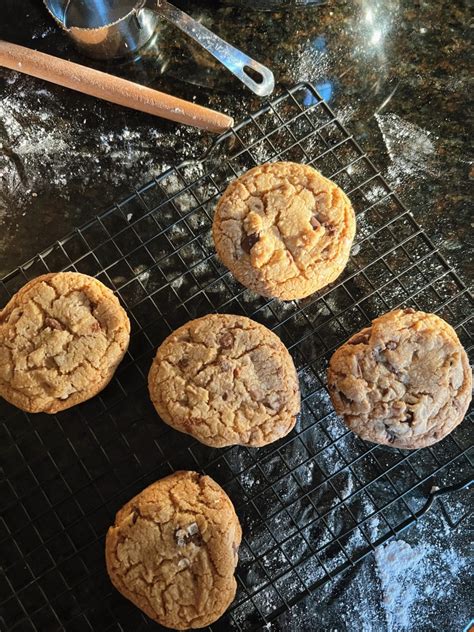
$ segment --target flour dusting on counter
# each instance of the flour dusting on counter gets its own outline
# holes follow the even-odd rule
[[[399,632],[425,628],[429,621],[429,612],[434,609],[436,600],[452,604],[452,597],[461,579],[460,572],[467,564],[467,560],[459,555],[449,544],[449,529],[445,538],[441,538],[435,545],[425,543],[420,536],[420,544],[413,546],[402,540],[394,540],[385,545],[378,547],[375,553],[376,569],[383,595],[383,605],[388,631]]]
[[[386,114],[374,114],[384,140],[391,162],[388,171],[388,178],[394,186],[399,186],[407,181],[418,177],[423,178],[424,175],[433,176],[439,175],[439,168],[435,145],[436,137],[430,132],[392,113]]]
[[[100,185],[143,184],[153,176],[161,173],[166,165],[194,154],[193,149],[182,136],[180,127],[167,133],[157,132],[151,118],[147,124],[128,125],[128,119],[134,121],[134,113],[119,107],[108,113],[110,120],[96,108],[91,112],[80,106],[71,108],[51,93],[46,84],[35,82],[18,74],[12,74],[7,81],[8,89],[0,104],[0,179],[2,191],[0,195],[0,219],[14,198],[16,205],[26,204],[31,196],[44,188],[55,188],[55,195],[68,200],[68,182],[80,179],[83,188]],[[119,130],[115,129],[117,118],[123,119],[123,127]]]

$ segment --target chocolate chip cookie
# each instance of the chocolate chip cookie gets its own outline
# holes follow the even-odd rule
[[[230,184],[217,205],[213,225],[213,236],[218,256],[239,282],[261,295],[286,300],[303,298],[326,286],[337,278],[346,266],[355,233],[355,215],[349,199],[339,187],[310,166],[287,162],[281,162],[255,167]]]
[[[231,501],[222,488],[208,476],[202,476],[195,472],[181,471],[160,480],[145,489],[131,500],[117,513],[114,524],[108,531],[106,539],[106,563],[110,579],[119,592],[161,625],[177,629],[199,628],[210,625],[224,613],[234,598],[236,590],[234,572],[238,559],[237,554],[241,539],[241,528]]]
[[[300,407],[299,385],[295,368],[290,354],[277,336],[265,327],[243,316],[213,314],[189,322],[172,333],[159,347],[149,374],[149,392],[157,411],[163,420],[176,429],[192,435],[206,445],[220,447],[238,444],[250,446],[263,446],[285,436],[294,426]]]
[[[408,449],[429,446],[443,439],[462,421],[471,401],[472,373],[467,356],[453,328],[438,316],[411,309],[398,309],[375,319],[369,327],[356,334],[334,353],[329,363],[328,384],[332,401],[337,412],[342,416],[350,429],[364,439],[377,443]]]
[[[35,278],[18,291],[0,313],[0,396],[24,411],[54,413],[69,408],[94,396],[108,384],[125,353],[129,343],[130,325],[127,315],[110,289],[95,279],[83,274],[66,272],[48,274]]]

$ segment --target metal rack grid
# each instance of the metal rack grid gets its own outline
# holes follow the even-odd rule
[[[202,160],[188,162],[171,169],[5,277],[0,283],[0,305],[28,280],[47,271],[74,270],[93,275],[117,292],[133,321],[130,349],[111,384],[97,398],[57,415],[28,415],[1,401],[0,547],[3,571],[0,576],[2,629],[21,631],[38,630],[94,631],[160,629],[114,591],[106,575],[103,552],[105,533],[119,507],[148,484],[177,469],[195,469],[213,476],[230,493],[245,532],[237,571],[238,593],[230,610],[211,630],[247,630],[272,620],[316,588],[349,567],[418,518],[431,502],[430,487],[457,489],[472,475],[471,440],[467,418],[447,439],[428,449],[406,451],[369,444],[354,436],[334,414],[325,386],[326,363],[334,349],[376,316],[399,305],[435,312],[453,324],[466,348],[471,348],[472,296],[343,125],[311,85],[302,84],[282,94],[215,142]],[[175,328],[192,318],[214,311],[244,314],[272,328],[288,346],[298,370],[302,393],[302,411],[294,432],[266,448],[210,449],[159,421],[147,394],[146,377],[156,346]],[[230,180],[254,165],[277,159],[310,163],[348,192],[357,213],[357,237],[348,267],[335,284],[300,302],[266,300],[241,287],[217,260],[210,233],[214,204]]]

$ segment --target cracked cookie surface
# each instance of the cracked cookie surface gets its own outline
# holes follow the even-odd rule
[[[453,328],[438,316],[409,309],[390,312],[374,320],[371,325],[353,336],[335,352],[330,361],[328,373],[328,387],[336,412],[342,416],[350,429],[364,439],[377,443],[408,449],[423,447],[436,443],[450,433],[463,419],[471,400],[472,373],[467,356]]]
[[[290,354],[279,338],[267,328],[243,316],[211,314],[185,324],[170,335],[159,348],[149,373],[149,391],[157,412],[165,422],[178,430],[192,435],[203,443],[216,448],[231,445],[263,446],[285,436],[294,427],[300,407],[300,398],[297,374]]]
[[[342,272],[347,263],[355,233],[355,215],[349,199],[339,187],[310,166],[287,162],[280,162],[255,167],[230,184],[217,204],[213,225],[213,237],[218,256],[239,282],[262,295],[287,300],[303,298],[333,282]]]
[[[223,614],[234,598],[236,590],[234,574],[238,559],[237,553],[242,534],[240,525],[231,501],[222,488],[209,477],[194,472],[180,471],[152,484],[131,500],[117,513],[114,524],[108,531],[106,539],[106,560],[108,573],[114,586],[127,598],[158,623],[176,629],[200,628],[211,624]]]
[[[65,272],[48,274],[35,278],[18,291],[0,313],[0,396],[19,408],[28,412],[56,413],[93,397],[107,385],[125,353],[129,343],[130,325],[127,315],[112,291],[96,279],[80,273]]]

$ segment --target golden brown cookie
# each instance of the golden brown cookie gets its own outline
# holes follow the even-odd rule
[[[95,279],[83,274],[65,272],[42,275],[29,282],[14,295],[4,309],[0,311],[0,396],[19,408],[28,412],[56,413],[93,397],[108,384],[129,345],[130,325],[127,315],[112,291]]]
[[[349,428],[364,439],[377,443],[408,449],[429,446],[443,439],[462,421],[471,401],[472,373],[467,356],[453,328],[438,316],[411,309],[398,309],[375,319],[369,327],[356,334],[334,353],[330,361],[328,376],[328,386],[335,409],[344,419]]]
[[[223,614],[234,598],[237,589],[234,575],[242,533],[238,519],[231,501],[222,488],[208,476],[203,476],[195,472],[181,471],[160,480],[145,489],[131,500],[117,513],[114,525],[109,528],[106,539],[106,563],[110,579],[119,592],[161,625],[176,629],[200,628],[211,624]]]
[[[355,233],[355,214],[348,198],[338,186],[308,165],[282,162],[255,167],[230,184],[218,203],[213,224],[213,236],[218,256],[239,282],[261,295],[286,300],[303,298],[324,287],[336,279],[346,266]]]
[[[212,314],[189,322],[172,333],[159,348],[149,373],[149,392],[157,411],[163,420],[176,429],[192,435],[206,445],[220,447],[238,444],[250,446],[263,446],[285,436],[294,426],[300,407],[299,385],[295,368],[289,352],[277,336],[267,328],[243,316]]]

